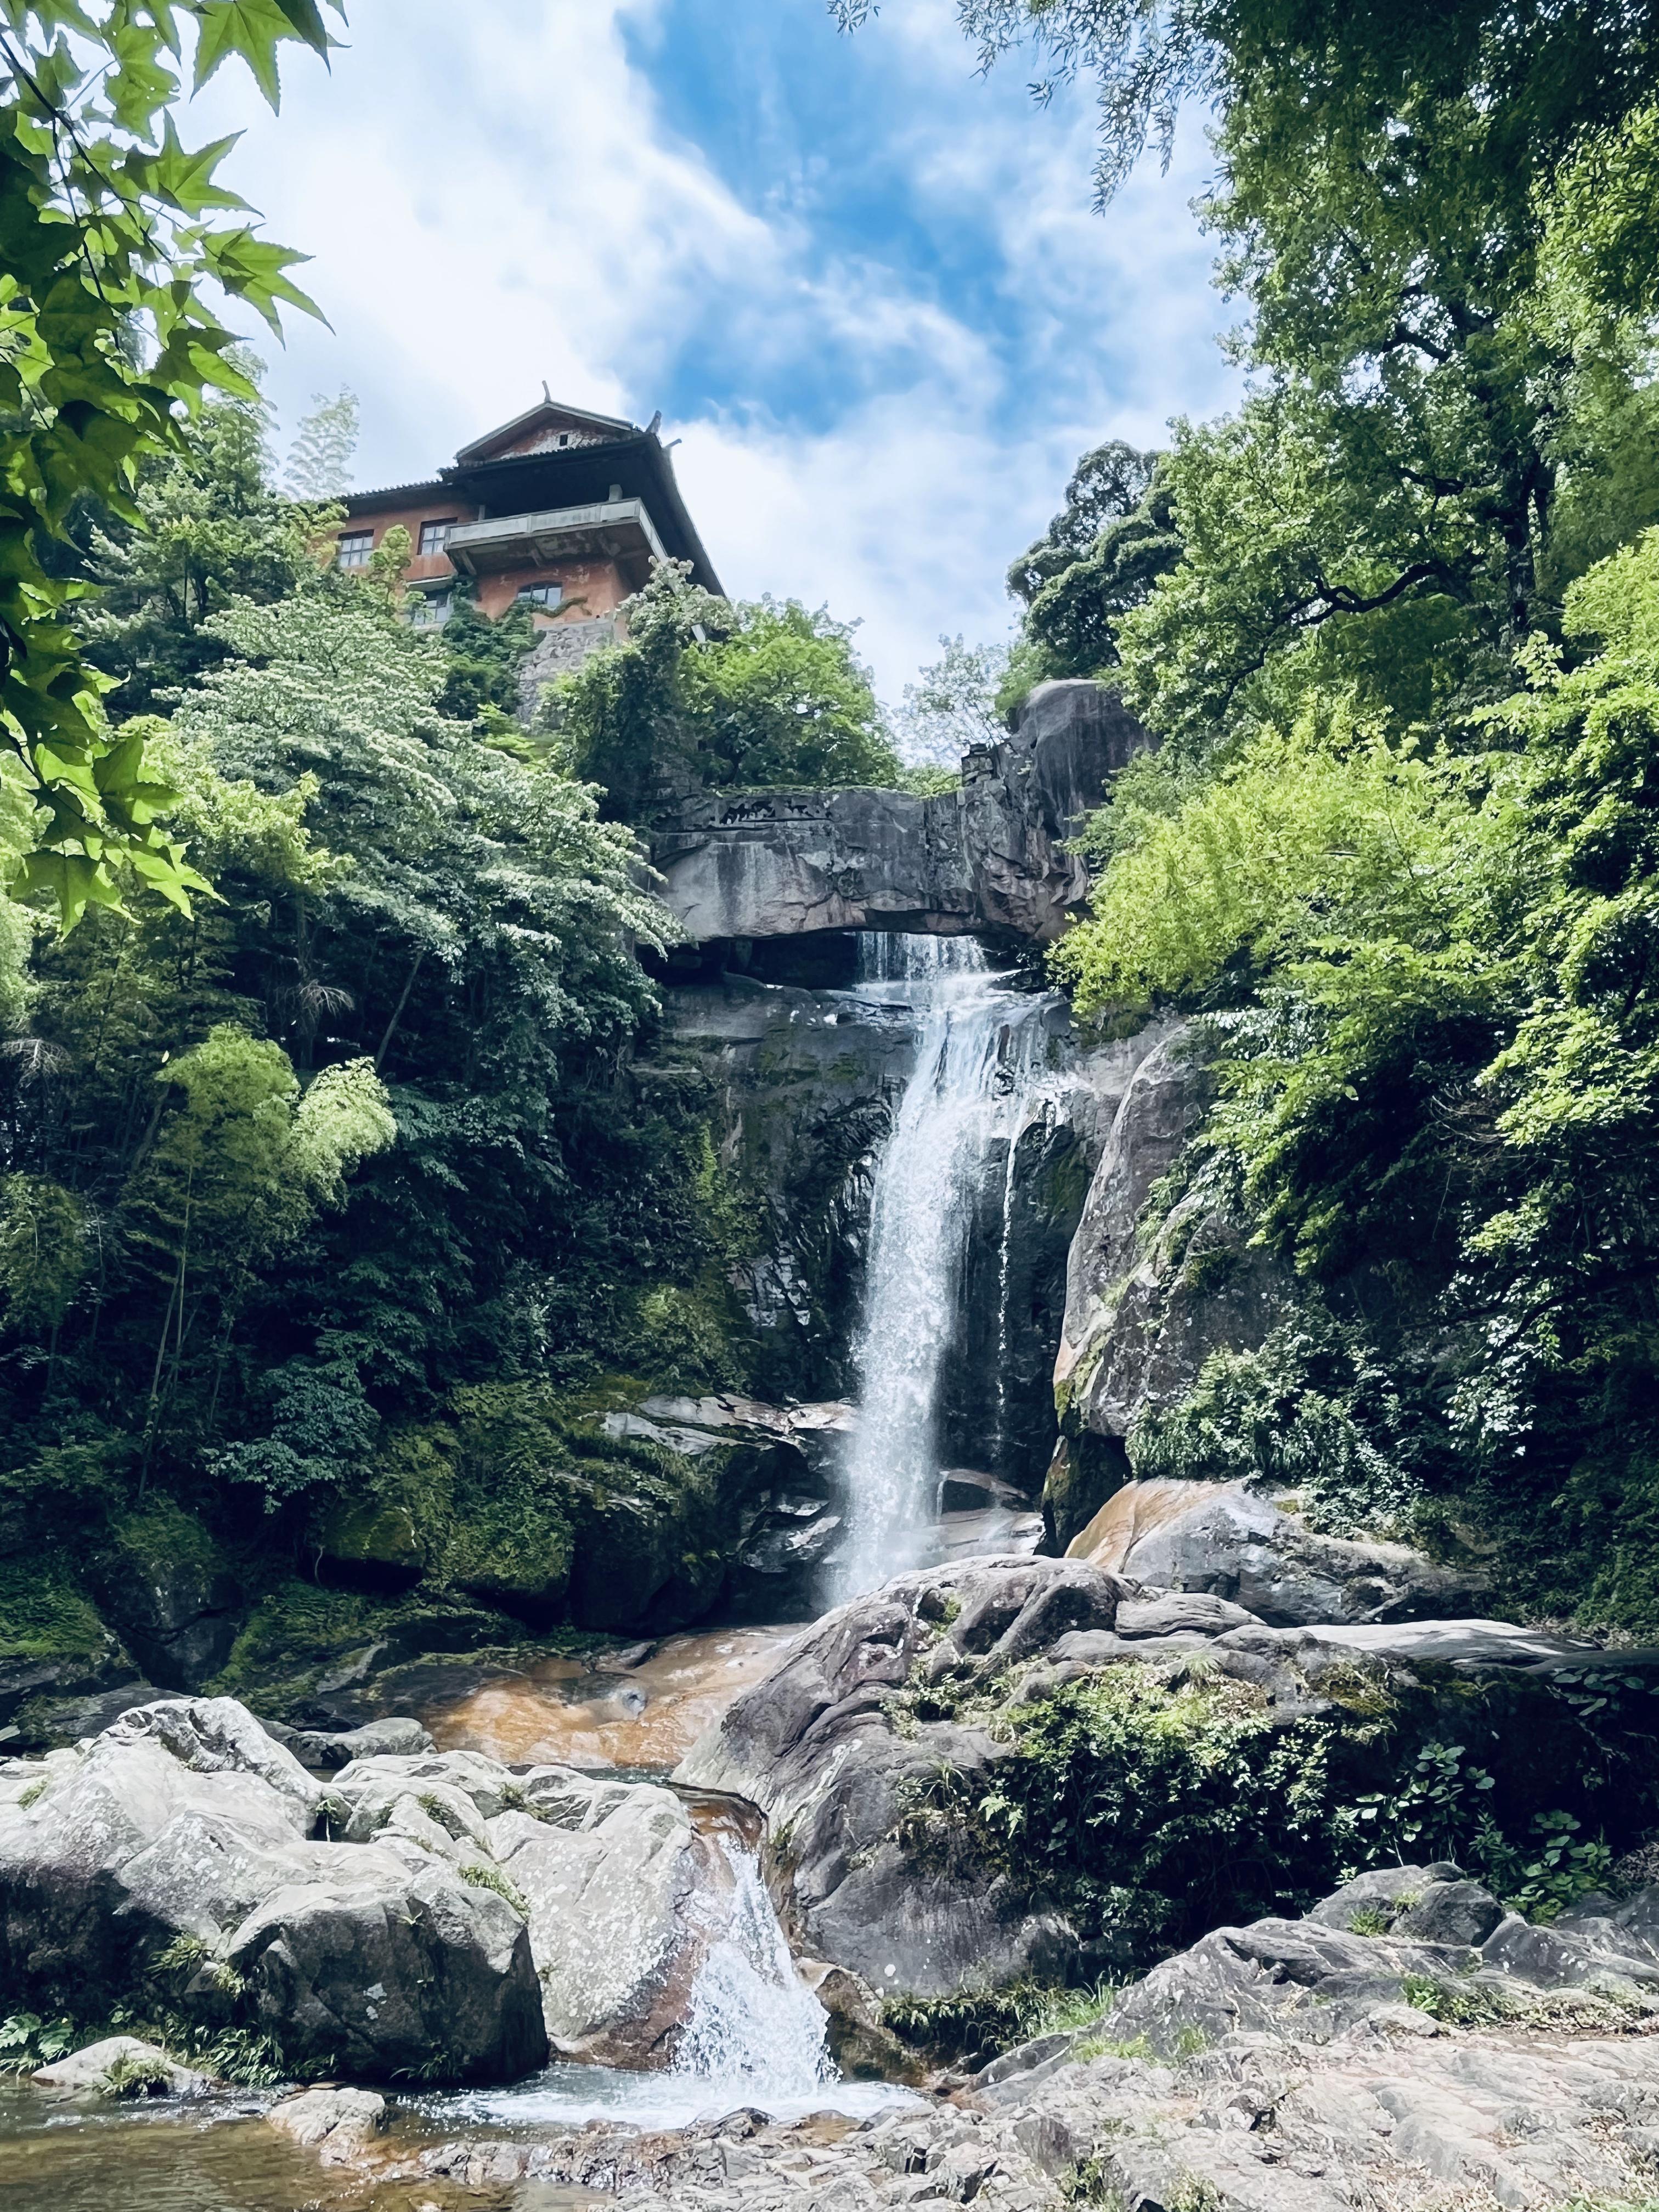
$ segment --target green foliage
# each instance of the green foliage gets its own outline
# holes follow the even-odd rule
[[[1116,666],[1121,658],[1116,638],[1121,618],[1148,597],[1157,581],[1174,569],[1182,550],[1170,477],[1161,455],[1145,453],[1116,440],[1083,456],[1066,487],[1065,507],[1044,535],[1015,561],[1008,573],[1009,591],[1025,604],[1024,639],[1033,657],[1030,674],[1063,678],[1094,675]]]
[[[1339,1743],[1332,1730],[1308,1720],[1284,1724],[1257,1692],[1233,1682],[1188,1680],[1173,1688],[1138,1667],[1119,1667],[1014,1715],[1015,1750],[998,1765],[991,1790],[969,1810],[970,1819],[1026,1884],[1062,1898],[1095,1931],[1109,1936],[1127,1961],[1176,1946],[1209,1927],[1291,1908],[1340,1862],[1349,1833]]]
[[[123,2052],[109,2065],[101,2080],[105,2093],[120,2100],[136,2100],[169,2094],[173,2087],[171,2069],[166,2059]]]
[[[521,662],[536,642],[538,632],[530,607],[517,602],[494,621],[478,613],[472,587],[462,579],[452,589],[452,610],[441,639],[446,669],[445,680],[435,702],[440,713],[455,720],[475,720],[493,712],[499,719],[516,716],[520,704],[519,673]]]
[[[74,2024],[68,2017],[49,2021],[33,2013],[22,2012],[0,2019],[0,2073],[27,2074],[53,2063],[74,2050],[78,2039]]]
[[[1159,733],[1194,756],[1243,726],[1290,720],[1310,689],[1355,687],[1367,711],[1438,721],[1503,688],[1508,654],[1533,630],[1552,629],[1565,583],[1614,542],[1659,518],[1650,368],[1656,35],[1650,10],[1422,1],[1369,12],[1322,0],[1288,12],[1266,0],[1184,0],[1152,9],[1127,0],[965,0],[958,17],[987,64],[1029,41],[1043,72],[1036,89],[1081,75],[1099,80],[1103,199],[1130,173],[1152,131],[1167,149],[1182,102],[1198,99],[1213,117],[1217,177],[1200,210],[1222,241],[1221,282],[1248,311],[1232,349],[1253,374],[1249,398],[1231,421],[1179,428],[1139,536],[1058,528],[1014,573],[1040,672],[1097,669],[1122,658],[1124,697]],[[831,0],[843,23],[864,19],[867,0]]]
[[[0,1562],[0,1659],[25,1660],[94,1657],[107,1650],[110,1639],[97,1611],[77,1582],[72,1566],[61,1552],[32,1552],[29,1556]]]
[[[34,1334],[57,1331],[91,1263],[87,1209],[75,1194],[43,1177],[19,1174],[0,1181],[0,1286],[9,1325]]]
[[[899,769],[866,671],[854,655],[854,628],[793,602],[728,603],[691,585],[684,564],[659,563],[647,586],[624,605],[628,641],[600,653],[549,689],[545,709],[549,723],[577,771],[605,787],[610,812],[636,822],[690,788],[761,785],[892,784]]]
[[[489,1890],[501,1897],[521,1919],[529,1921],[530,1909],[520,1893],[497,1867],[478,1863],[468,1863],[459,1869],[460,1881],[470,1887]]]
[[[1631,1772],[1615,1772],[1569,1714],[1537,1708],[1501,1723],[1513,1730],[1496,1776],[1443,1736],[1445,1710],[1469,1710],[1467,1688],[1404,1684],[1387,1691],[1370,1678],[1321,1677],[1322,1711],[1285,1716],[1253,1688],[1218,1674],[1126,1664],[1109,1668],[991,1719],[1009,1746],[986,1781],[941,1769],[899,1830],[901,1843],[924,1869],[934,1855],[971,1848],[986,1855],[1031,1898],[1054,1903],[1126,1966],[1143,1965],[1216,1926],[1297,1912],[1364,1867],[1413,1860],[1454,1859],[1486,1881],[1506,1903],[1544,1918],[1607,1878],[1613,1857],[1599,1824],[1632,1820]]]
[[[1460,866],[1482,824],[1469,800],[1470,764],[1391,748],[1376,732],[1356,724],[1346,702],[1309,702],[1287,733],[1267,729],[1212,779],[1188,790],[1173,813],[1121,799],[1111,808],[1116,850],[1091,899],[1092,921],[1060,941],[1050,963],[1084,1013],[1182,994],[1203,1003],[1236,1001],[1268,969],[1387,939],[1421,953],[1455,959],[1467,919],[1459,904]]]
[[[1206,1357],[1193,1389],[1173,1406],[1146,1412],[1127,1439],[1131,1463],[1137,1479],[1262,1481],[1297,1495],[1304,1517],[1330,1534],[1410,1534],[1413,1510],[1422,1495],[1422,1477],[1414,1462],[1421,1445],[1410,1429],[1396,1378],[1355,1328],[1344,1327],[1311,1302],[1296,1319],[1273,1328],[1259,1348],[1239,1352],[1223,1347]]]
[[[284,489],[293,501],[322,503],[337,500],[349,487],[350,463],[359,435],[360,408],[356,395],[345,386],[331,399],[322,394],[314,394],[312,410],[301,419],[284,468]]]
[[[310,307],[285,271],[300,257],[258,236],[216,173],[233,141],[187,150],[173,127],[179,15],[194,20],[198,85],[232,55],[244,59],[274,105],[280,44],[299,40],[325,54],[330,41],[315,4],[257,10],[228,0],[185,0],[174,9],[85,8],[72,0],[9,9],[0,48],[9,76],[0,104],[0,219],[6,241],[0,296],[0,406],[8,419],[0,438],[0,626],[8,646],[0,675],[0,732],[23,770],[35,815],[21,884],[52,896],[69,927],[89,902],[118,905],[127,874],[187,909],[189,891],[205,888],[159,819],[170,795],[147,774],[142,744],[110,733],[99,703],[100,684],[66,616],[88,586],[51,573],[42,556],[46,544],[69,543],[79,504],[90,498],[125,524],[141,523],[133,490],[143,466],[184,446],[183,420],[213,387],[250,399],[253,388],[231,359],[232,333],[204,304],[207,284],[256,308],[276,328],[279,303]]]
[[[1516,1846],[1493,1834],[1476,1841],[1481,1872],[1504,1903],[1532,1921],[1548,1923],[1588,1893],[1607,1888],[1615,1855],[1602,1838],[1583,1836],[1577,1818],[1563,1809],[1535,1816],[1528,1839]]]
[[[902,787],[926,796],[958,787],[960,758],[973,746],[995,744],[1005,735],[997,704],[1000,688],[1007,673],[1009,655],[1006,647],[981,645],[969,647],[960,636],[940,636],[941,659],[920,669],[918,683],[905,685],[893,735],[904,767]]]
[[[133,495],[134,520],[107,515],[91,530],[87,562],[98,591],[76,610],[91,661],[115,681],[105,706],[113,720],[162,712],[180,689],[227,656],[227,642],[204,626],[239,597],[265,604],[290,592],[313,563],[309,542],[315,517],[274,495],[269,484],[269,412],[258,392],[207,402],[183,428],[179,443],[142,471]],[[161,782],[176,791],[179,786],[164,755],[164,728],[158,723],[145,728],[146,756]],[[249,356],[240,360],[252,383],[261,366]]]
[[[1115,1985],[1103,1980],[1080,1988],[1023,1981],[1001,1989],[967,1989],[941,1999],[891,1999],[882,2006],[882,2023],[905,2040],[938,2057],[982,2066],[1001,2052],[1038,2036],[1073,2031],[1091,2024],[1110,2008]]]
[[[1354,721],[1346,703],[1308,704],[1287,736],[1267,729],[1160,809],[1114,806],[1117,842],[1094,894],[1094,918],[1060,948],[1055,962],[1085,1007],[1143,1006],[1157,999],[1234,1009],[1218,1030],[1220,1095],[1202,1144],[1211,1172],[1334,1298],[1356,1267],[1391,1271],[1392,1341],[1381,1346],[1425,1466],[1510,1532],[1509,1571],[1538,1601],[1633,1624],[1656,1617],[1649,1541],[1659,1502],[1651,1423],[1659,1396],[1659,1313],[1652,1307],[1659,983],[1650,950],[1659,901],[1654,788],[1659,758],[1659,533],[1649,532],[1569,587],[1562,620],[1570,653],[1535,641],[1521,657],[1524,687],[1472,716],[1467,751],[1390,744]],[[1255,1358],[1205,1388],[1263,1391]]]

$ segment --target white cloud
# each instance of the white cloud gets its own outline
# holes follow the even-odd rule
[[[313,252],[308,280],[334,329],[291,323],[289,353],[272,356],[272,393],[290,423],[314,391],[351,383],[364,402],[362,482],[423,477],[464,441],[526,406],[545,377],[558,397],[645,419],[679,378],[678,468],[692,509],[727,586],[745,594],[769,589],[859,615],[884,692],[894,698],[943,631],[1000,635],[1012,614],[1000,585],[1008,560],[1048,518],[1076,452],[1108,434],[1153,441],[1171,412],[1223,404],[1232,386],[1212,344],[1220,312],[1206,283],[1208,256],[1184,205],[1201,173],[1197,149],[1184,148],[1177,176],[1139,175],[1103,221],[1089,211],[1089,102],[1030,112],[1014,78],[976,86],[947,0],[892,0],[847,67],[882,72],[884,106],[871,120],[884,163],[900,162],[908,214],[939,251],[884,257],[880,237],[853,238],[822,218],[835,182],[811,144],[793,146],[746,204],[702,147],[675,133],[624,33],[664,28],[675,0],[356,0],[349,47],[326,76],[305,57],[289,63],[280,121],[225,72],[197,104],[199,131],[247,126],[230,173],[281,238]],[[686,392],[683,362],[707,356],[721,363],[705,392]],[[966,231],[980,264],[965,276],[951,260]],[[812,400],[798,413],[779,399],[797,388]]]

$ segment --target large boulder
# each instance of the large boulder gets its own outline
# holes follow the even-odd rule
[[[1068,1547],[1067,1555],[1137,1581],[1174,1591],[1201,1592],[1237,1603],[1263,1621],[1283,1626],[1378,1622],[1467,1613],[1489,1593],[1486,1576],[1437,1564],[1410,1547],[1377,1539],[1353,1540],[1322,1535],[1244,1485],[1157,1480],[1131,1483],[1113,1494]]]
[[[587,1778],[559,1765],[513,1771],[476,1753],[362,1759],[335,1777],[331,1794],[347,1810],[347,1837],[370,1838],[413,1868],[446,1860],[472,1881],[495,1881],[523,1911],[541,1990],[548,2039],[563,2057],[641,2068],[669,2063],[686,2018],[696,1972],[728,1921],[732,1885],[730,1866],[719,1848],[696,1830],[682,1802],[664,1788]]]
[[[179,2064],[158,2046],[131,2036],[118,2034],[82,2048],[54,2063],[35,2070],[31,2078],[40,2087],[123,2098],[198,2095],[211,2087],[209,2076]]]
[[[808,1629],[695,1746],[676,1778],[749,1798],[766,1813],[787,1918],[810,1953],[912,2004],[1134,1961],[1217,1919],[1295,1898],[1332,1879],[1356,1844],[1340,1807],[1368,1794],[1382,1804],[1451,1761],[1462,1786],[1510,1838],[1526,1842],[1540,1814],[1565,1813],[1627,1850],[1659,1809],[1659,1758],[1650,1682],[1659,1681],[1659,1654],[1618,1654],[1488,1620],[1273,1626],[1221,1595],[1147,1589],[1083,1559],[974,1560],[905,1575]],[[1241,1850],[1212,1777],[1231,1772],[1227,1795],[1264,1790],[1288,1738],[1310,1782],[1297,1820]],[[978,1816],[988,1798],[1035,1820],[1081,1796],[1100,1806],[1060,1864],[1035,1852],[1026,1880],[1007,1828]],[[1043,1705],[1077,1685],[1100,1692],[1048,1728]],[[1161,1715],[1168,1710],[1170,1741],[1199,1747],[1166,1755]],[[1044,1745],[1035,1767],[1022,1763],[1030,1741]]]
[[[942,1768],[971,1790],[985,1780],[1001,1749],[983,1729],[940,1719],[912,1723],[898,1699],[917,1667],[948,1651],[947,1666],[998,1668],[1038,1655],[1066,1630],[1110,1629],[1121,1585],[1079,1563],[1024,1559],[972,1561],[908,1575],[823,1618],[799,1637],[768,1680],[740,1696],[680,1766],[678,1781],[744,1796],[768,1813],[799,1936],[812,1954],[857,1975],[887,1998],[939,1999],[969,1985],[1062,1979],[1079,1959],[1079,1937],[1062,1916],[1024,1898],[1011,1878],[969,1850],[915,1856],[916,1816]]]
[[[1334,1936],[1318,1923],[1285,1921],[1245,1927],[1166,1967],[1080,2031],[1040,2034],[944,2098],[902,2100],[861,2125],[833,2113],[768,2124],[750,2108],[672,2134],[593,2125],[561,2134],[454,2137],[419,2154],[422,2177],[472,2189],[515,2190],[515,2203],[614,2196],[630,2212],[719,2212],[750,2204],[771,2212],[865,2212],[897,2204],[970,2203],[981,2212],[1056,2212],[1066,2204],[1112,2204],[1138,2212],[1355,2212],[1355,2208],[1516,2208],[1516,2212],[1646,2202],[1659,2124],[1659,2037],[1644,2033],[1650,1996],[1644,1982],[1613,1998],[1587,1989],[1580,1970],[1548,1986],[1523,1985],[1450,1947]]]
[[[290,2065],[383,2078],[399,2074],[461,2080],[510,2080],[541,2064],[547,2050],[533,1962],[523,1919],[501,1895],[467,1886],[439,1859],[417,1869],[384,1849],[317,1838],[312,1832],[327,1809],[321,1786],[233,1699],[170,1699],[136,1710],[76,1748],[0,1765],[0,1984],[23,2002],[82,2014],[161,1981],[179,2011],[212,2025],[237,2020],[270,2033]]]
[[[160,1504],[118,1523],[108,1547],[95,1563],[93,1577],[102,1607],[152,1681],[174,1691],[198,1689],[224,1666],[240,1626],[243,1603],[238,1585],[200,1523],[173,1505]]]

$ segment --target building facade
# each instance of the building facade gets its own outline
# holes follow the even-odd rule
[[[337,534],[342,568],[366,567],[391,530],[406,530],[413,553],[405,580],[416,599],[413,619],[425,627],[447,622],[460,578],[470,580],[479,611],[494,619],[518,603],[529,606],[540,632],[534,672],[542,681],[617,637],[617,609],[647,580],[653,560],[687,561],[696,582],[717,593],[723,591],[676,483],[671,456],[658,435],[660,416],[646,428],[562,404],[545,397],[537,406],[466,447],[432,481],[347,495],[347,519]]]

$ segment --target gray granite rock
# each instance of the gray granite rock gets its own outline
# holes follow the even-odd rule
[[[1210,1635],[1258,1623],[1259,1616],[1238,1605],[1206,1593],[1168,1590],[1123,1601],[1117,1607],[1115,1627],[1119,1638],[1139,1638],[1165,1636],[1187,1630]]]
[[[422,1753],[434,1749],[433,1739],[421,1724],[410,1717],[389,1716],[344,1731],[301,1730],[267,1723],[268,1732],[286,1746],[304,1765],[313,1770],[335,1771],[357,1759],[380,1755]]]
[[[375,2093],[356,2088],[313,2087],[286,2098],[265,2112],[266,2123],[301,2148],[314,2150],[324,2166],[348,2165],[356,2161],[386,2124],[387,2109],[385,2099]]]
[[[902,1577],[873,1595],[831,1613],[798,1638],[767,1680],[742,1693],[680,1766],[676,1780],[744,1796],[768,1813],[787,1884],[790,1913],[807,1949],[859,1976],[884,1997],[939,1998],[977,1980],[991,1986],[1064,1974],[1079,1951],[1075,1931],[1053,1911],[1022,1901],[1016,1882],[967,1851],[944,1852],[919,1879],[912,1849],[898,1838],[900,1822],[916,1819],[940,1765],[948,1763],[970,1788],[1003,1753],[982,1730],[938,1720],[903,1725],[889,1700],[925,1654],[945,1648],[951,1664],[975,1673],[1012,1669],[1068,1632],[1109,1627],[1121,1586],[1073,1562],[1024,1559],[969,1561]]]
[[[1213,1081],[1200,1041],[1189,1027],[1170,1033],[1143,1060],[1122,1099],[1092,1179],[1068,1260],[1066,1309],[1054,1372],[1055,1395],[1069,1431],[1121,1443],[1143,1412],[1172,1404],[1191,1389],[1206,1358],[1216,1350],[1252,1350],[1294,1305],[1294,1283],[1287,1267],[1250,1241],[1243,1227],[1202,1198],[1185,1198],[1160,1221],[1150,1239],[1143,1231],[1142,1215],[1148,1196],[1201,1126],[1213,1094]]]
[[[414,1872],[436,1860],[454,1867],[463,1882],[498,1881],[526,1923],[549,2041],[562,2057],[640,2069],[671,2062],[699,1965],[728,1926],[733,1887],[731,1867],[716,1844],[697,1832],[682,1801],[662,1787],[588,1778],[561,1765],[534,1766],[515,1773],[477,1752],[363,1758],[340,1771],[331,1794],[346,1817],[345,1835],[398,1856]]]
[[[85,2047],[34,2072],[31,2079],[43,2087],[109,2096],[198,2095],[211,2087],[210,2076],[179,2063],[159,2046],[129,2035],[117,2035]]]
[[[183,1948],[200,1960],[171,1966],[178,2009],[207,2027],[239,2022],[273,2035],[290,2063],[381,2077],[412,2070],[456,2079],[508,2079],[539,2065],[547,2050],[533,1962],[523,1922],[500,1895],[469,1887],[437,1856],[416,1867],[376,1844],[319,1841],[311,1832],[325,1808],[323,1788],[233,1699],[167,1699],[133,1711],[76,1748],[0,1765],[0,1983],[22,2003],[88,2010],[125,1998]]]
[[[1204,1594],[1243,1608],[1247,1616],[1276,1626],[1358,1626],[1468,1613],[1486,1594],[1486,1578],[1440,1565],[1409,1546],[1377,1539],[1346,1539],[1320,1534],[1243,1484],[1156,1480],[1128,1485],[1114,1494],[1070,1546],[1068,1555],[1166,1591]]]
[[[663,897],[690,934],[699,940],[769,938],[852,928],[954,933],[991,927],[1046,942],[1060,933],[1087,893],[1086,866],[1066,845],[1083,811],[1100,803],[1113,774],[1152,740],[1112,693],[1090,682],[1048,687],[1029,702],[1018,731],[1001,744],[973,749],[963,761],[961,790],[931,799],[890,789],[771,789],[705,794],[688,801],[657,831],[652,855],[664,878]]]
[[[1401,1864],[1364,1872],[1309,1909],[1307,1918],[1320,1924],[1350,1932],[1378,1932],[1392,1927],[1397,1916],[1407,1910],[1431,1887],[1458,1881],[1462,1871],[1451,1863],[1440,1862],[1426,1866]]]

